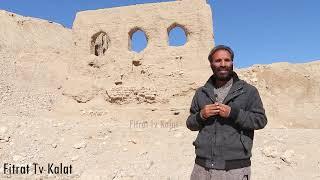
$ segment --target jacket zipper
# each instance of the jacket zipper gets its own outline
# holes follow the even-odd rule
[[[215,154],[214,151],[214,147],[216,147],[217,126],[216,122],[217,120],[215,117],[214,122],[214,137],[213,141],[214,139],[213,146],[211,148],[211,158],[212,162],[214,158]],[[214,99],[204,90],[204,92],[209,99],[214,103],[217,101]],[[237,92],[238,91],[244,87],[239,87],[239,88],[232,92],[231,94],[233,94]],[[212,163],[211,165],[214,166],[213,161]],[[230,100],[233,99],[232,97]]]
[[[213,160],[215,155],[214,151],[214,147],[216,147],[216,143],[217,133],[217,129],[216,125],[217,127],[216,121],[217,121],[215,118],[214,123],[214,141],[212,149],[211,147],[212,152],[211,157],[212,155],[211,159]]]

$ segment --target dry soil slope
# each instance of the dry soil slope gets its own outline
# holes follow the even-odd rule
[[[0,10],[0,70],[0,99],[1,115],[26,115],[41,110],[50,110],[51,106],[57,97],[59,84],[66,78],[67,67],[68,59],[70,59],[71,35],[71,30],[64,27],[58,24],[44,20],[29,17],[25,17],[12,13]]]
[[[0,52],[4,51],[6,53],[15,52],[13,53],[22,52],[28,52],[41,51],[45,50],[58,52],[62,50],[69,50],[71,38],[71,30],[63,27],[62,25],[52,22],[40,19],[29,17],[25,17],[9,12],[0,9],[0,20],[1,24],[0,29]]]
[[[276,63],[268,65],[255,65],[246,69],[242,69],[239,71],[242,77],[256,86],[259,90],[264,102],[270,122],[269,127],[305,128],[319,128],[320,124],[318,120],[320,113],[320,72],[319,74],[320,66],[320,61],[313,61],[309,63],[297,64],[292,64],[284,62],[282,63]]]

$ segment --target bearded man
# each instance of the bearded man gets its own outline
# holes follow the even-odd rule
[[[233,71],[233,65],[234,53],[230,47],[224,45],[220,45],[213,48],[210,52],[208,58],[213,74],[203,86],[197,89],[193,98],[190,110],[190,114],[186,122],[186,127],[192,131],[199,131],[197,137],[193,143],[196,155],[194,167],[191,176],[190,180],[250,180],[251,172],[251,154],[254,136],[254,131],[265,127],[267,123],[267,119],[263,105],[257,88],[240,79],[237,74]]]

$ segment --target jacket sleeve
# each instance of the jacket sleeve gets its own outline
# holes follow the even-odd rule
[[[198,90],[197,90],[192,100],[191,106],[190,109],[190,114],[187,119],[186,124],[187,128],[191,130],[192,131],[198,131],[202,129],[204,125],[203,123],[204,119],[201,118],[200,114],[200,110],[201,110],[198,104]]]
[[[230,119],[235,121],[235,123],[239,125],[242,129],[252,130],[256,130],[261,129],[265,127],[267,123],[267,118],[265,114],[265,110],[263,106],[263,104],[258,91],[254,86],[251,92],[248,97],[249,97],[248,102],[248,107],[246,111],[242,109],[237,105],[233,103],[230,104],[231,110],[229,117]]]

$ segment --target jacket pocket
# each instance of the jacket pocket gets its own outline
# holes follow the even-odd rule
[[[203,134],[199,133],[198,134],[196,138],[194,142],[193,140],[193,145],[194,145],[196,149],[202,146],[199,146],[204,143],[202,142],[204,138],[202,138]]]
[[[243,131],[241,131],[240,138],[240,140],[243,146],[244,150],[246,154],[249,153],[251,153],[252,148],[253,144],[253,140],[249,137],[245,135],[244,135]]]
[[[205,134],[206,133],[201,132],[200,134],[199,132],[195,141],[193,141],[193,145],[195,146],[195,151],[196,155],[205,158],[210,158],[211,156],[211,151],[212,141],[211,143],[212,138],[209,138],[211,137]]]

